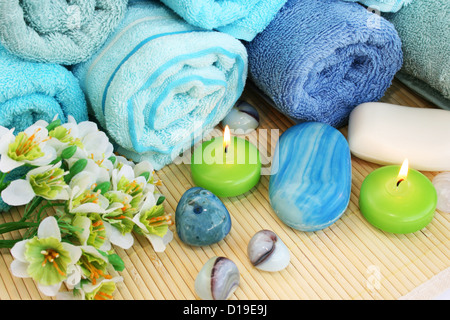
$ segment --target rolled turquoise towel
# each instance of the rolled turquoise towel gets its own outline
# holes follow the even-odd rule
[[[231,35],[238,39],[250,41],[269,24],[276,14],[287,0],[225,0],[160,0],[186,20],[189,24],[210,30],[214,29]]]
[[[40,62],[56,63],[66,65],[71,65],[85,60],[91,56],[104,42],[121,20],[126,10],[127,0],[89,0],[77,1],[55,0],[50,1],[32,0],[0,0],[0,43],[11,52],[25,59]]]
[[[158,1],[142,1],[131,3],[123,21],[101,49],[86,62],[74,66],[73,72],[78,78],[92,110],[102,127],[119,147],[120,153],[136,161],[149,160],[157,170],[173,161],[178,154],[186,149],[206,131],[218,124],[226,115],[240,96],[243,90],[247,74],[247,56],[246,49],[240,41],[227,34],[199,29],[190,25]]]
[[[345,0],[343,1],[358,2],[370,8],[378,10],[382,12],[395,12],[399,11],[402,7],[406,6],[414,0]],[[423,0],[415,0],[419,2]]]
[[[398,12],[391,14],[386,14],[385,17],[395,26],[401,39],[404,58],[404,63],[402,68],[396,77],[409,87],[443,109],[450,109],[450,0],[417,0]]]
[[[61,121],[65,122],[68,115],[72,115],[77,121],[83,121],[88,119],[86,101],[78,81],[70,71],[58,64],[48,64],[26,61],[8,52],[0,46],[0,125],[9,128],[16,128],[15,132],[22,131],[38,120],[45,120],[49,122],[57,115]]]
[[[247,44],[249,60],[249,75],[258,88],[269,97],[281,112],[298,121],[312,121],[321,122],[337,127],[345,125],[352,109],[363,102],[376,101],[382,97],[402,64],[401,41],[393,25],[383,18],[369,12],[359,4],[346,2],[339,0],[289,0],[266,29]]]

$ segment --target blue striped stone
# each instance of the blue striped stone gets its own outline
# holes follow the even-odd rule
[[[335,128],[325,124],[316,122],[305,122],[291,127],[282,134],[277,144],[274,157],[269,185],[269,197],[272,208],[279,218],[286,224],[295,229],[303,231],[316,231],[326,228],[338,220],[345,211],[349,203],[351,188],[351,158],[348,143],[344,136]]]

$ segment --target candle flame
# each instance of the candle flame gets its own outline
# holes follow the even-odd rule
[[[224,138],[223,145],[225,153],[227,153],[229,144],[230,142],[230,130],[228,125],[226,125],[224,131]]]
[[[402,181],[406,180],[408,174],[408,170],[409,164],[408,159],[405,159],[400,169],[397,179],[397,187]]]

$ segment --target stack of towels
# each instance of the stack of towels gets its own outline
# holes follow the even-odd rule
[[[227,1],[201,0],[160,0],[166,5],[174,11],[190,24],[208,30],[217,30],[231,35],[238,39],[250,41],[268,25],[283,5],[285,4],[286,0],[249,0]]]
[[[0,125],[10,128],[16,128],[15,132],[20,132],[39,119],[50,121],[56,116],[64,122],[69,114],[79,121],[88,120],[86,100],[78,81],[67,67],[88,59],[104,42],[112,31],[122,19],[127,7],[127,0],[96,0],[79,1],[71,6],[67,1],[0,0]]]
[[[78,121],[94,119],[117,145],[117,151],[136,161],[149,160],[157,170],[170,163],[222,120],[240,97],[248,80],[252,81],[278,110],[297,121],[318,121],[338,127],[345,125],[352,109],[360,103],[379,100],[397,73],[402,82],[409,76],[432,88],[445,101],[449,98],[448,53],[448,30],[439,26],[448,26],[448,0],[357,0],[313,0],[97,0],[75,1],[0,0],[0,125],[22,130],[38,119],[50,121],[57,115],[63,122],[70,114]],[[388,20],[373,12],[372,8],[385,13]]]
[[[94,114],[102,126],[119,146],[120,153],[136,161],[149,160],[158,169],[173,161],[181,152],[190,147],[195,140],[201,138],[203,132],[213,128],[225,117],[242,93],[247,75],[247,54],[245,48],[241,42],[228,34],[206,30],[190,25],[161,3],[154,1],[135,1],[130,3],[125,17],[118,27],[101,49],[86,62],[76,65],[73,70],[80,83]]]
[[[104,42],[123,17],[126,10],[127,0],[48,1],[30,0],[0,0],[0,41],[4,47],[14,54],[27,60],[70,65],[83,61],[90,57]],[[76,3],[71,5],[70,1]]]
[[[402,41],[402,47],[404,55],[404,64],[401,70],[395,75],[399,80],[412,89],[441,108],[450,110],[450,1],[446,0],[416,0],[396,13],[385,14],[385,16],[396,28]]]
[[[373,10],[381,12],[395,12],[399,11],[402,7],[407,6],[413,0],[346,0],[344,1],[354,2],[358,2],[364,5]],[[422,0],[417,0],[420,1]]]
[[[289,0],[266,29],[255,37],[247,46],[249,58],[249,75],[254,82],[268,97],[281,112],[298,121],[313,121],[324,122],[337,128],[346,124],[350,113],[355,106],[364,102],[375,101],[382,97],[402,64],[401,41],[393,25],[386,20],[368,11],[359,4],[335,0]]]
[[[83,121],[88,119],[85,97],[79,85],[78,81],[70,71],[58,64],[40,63],[24,60],[10,53],[0,45],[0,125],[9,128],[15,128],[16,133],[24,130],[38,120],[43,119],[49,122],[56,116],[63,122],[67,120],[67,116],[71,115],[78,121]]]

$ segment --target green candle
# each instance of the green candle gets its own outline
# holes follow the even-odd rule
[[[240,195],[252,189],[258,182],[260,178],[261,166],[260,158],[258,149],[251,143],[245,139],[234,137],[228,139],[219,137],[205,142],[200,146],[194,150],[191,160],[191,173],[193,180],[196,185],[208,190],[221,197],[228,197]],[[225,135],[227,137],[227,129]]]
[[[418,171],[402,166],[403,170],[398,166],[391,165],[379,168],[368,175],[363,182],[360,190],[359,205],[362,214],[371,224],[380,229],[388,232],[402,234],[415,232],[422,229],[429,224],[433,217],[435,212],[437,201],[437,193],[433,185],[430,180]]]

